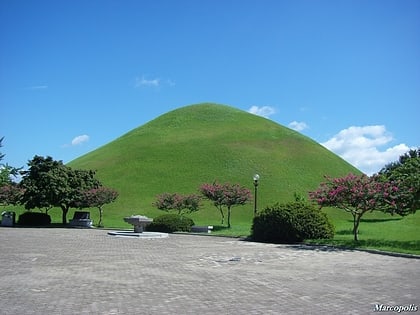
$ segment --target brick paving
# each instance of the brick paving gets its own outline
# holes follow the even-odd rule
[[[154,239],[122,238],[108,235],[106,230],[88,229],[30,229],[1,227],[0,235],[0,314],[152,314],[375,314],[375,304],[417,306],[420,314],[420,259],[388,256],[358,251],[340,250],[322,247],[297,246],[255,243],[230,238],[175,234],[171,234],[168,238]]]

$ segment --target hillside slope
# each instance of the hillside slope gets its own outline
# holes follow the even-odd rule
[[[342,159],[311,139],[272,121],[229,106],[205,103],[183,107],[167,113],[129,132],[104,146],[76,159],[68,164],[71,168],[96,169],[98,177],[105,185],[117,189],[120,193],[119,201],[107,206],[107,212],[120,217],[133,214],[144,214],[154,217],[158,212],[152,205],[156,195],[165,192],[195,193],[200,184],[214,181],[240,183],[253,191],[252,175],[257,172],[260,176],[260,182],[258,194],[259,209],[278,201],[291,201],[295,192],[307,197],[307,191],[315,189],[322,180],[324,175],[337,176],[360,172]],[[251,215],[252,205],[244,207],[244,212]]]

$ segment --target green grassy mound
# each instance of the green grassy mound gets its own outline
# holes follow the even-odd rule
[[[105,224],[116,225],[126,215],[139,214],[154,217],[163,213],[152,206],[155,196],[164,192],[196,193],[200,184],[214,181],[238,183],[253,190],[252,175],[257,172],[261,176],[258,197],[259,208],[278,202],[292,201],[294,192],[306,197],[308,191],[316,188],[326,174],[334,177],[360,172],[342,159],[308,137],[269,120],[229,106],[213,104],[199,104],[180,108],[165,114],[133,130],[102,147],[76,159],[67,165],[76,168],[97,170],[97,175],[104,185],[109,186],[119,191],[120,195],[116,202],[104,207],[105,215]],[[253,204],[234,209],[233,227],[238,222],[252,222]],[[218,220],[218,214],[208,202],[193,218],[199,222]]]

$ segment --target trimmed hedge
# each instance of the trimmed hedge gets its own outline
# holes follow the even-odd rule
[[[147,231],[163,232],[167,233],[171,233],[179,231],[182,232],[190,232],[191,228],[194,224],[193,220],[187,217],[177,214],[165,214],[154,218],[153,222],[146,226]]]
[[[307,239],[329,239],[334,237],[334,228],[332,224],[328,219],[326,215],[312,205],[304,202],[291,202],[293,203],[281,204],[278,203],[270,207],[268,207],[257,215],[254,219],[251,231],[251,236],[253,240],[257,241],[275,243],[292,243],[301,242]]]
[[[51,222],[51,218],[48,214],[44,213],[36,212],[31,212],[29,211],[24,213],[19,216],[18,223],[19,225],[34,226],[45,226],[50,224]]]

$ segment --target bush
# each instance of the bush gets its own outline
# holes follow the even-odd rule
[[[254,218],[251,233],[252,239],[256,241],[276,243],[291,243],[300,242],[306,239],[328,239],[334,237],[334,227],[328,219],[326,215],[312,205],[302,202],[293,202],[286,204],[276,204],[271,207],[268,207]]]
[[[163,232],[168,233],[172,233],[178,231],[186,232],[190,232],[191,228],[194,224],[193,220],[187,217],[181,215],[175,214],[165,214],[155,218],[151,224],[147,225],[147,231]]]
[[[37,212],[25,212],[19,216],[18,223],[19,225],[34,226],[42,226],[49,225],[51,222],[51,218],[48,214]]]

